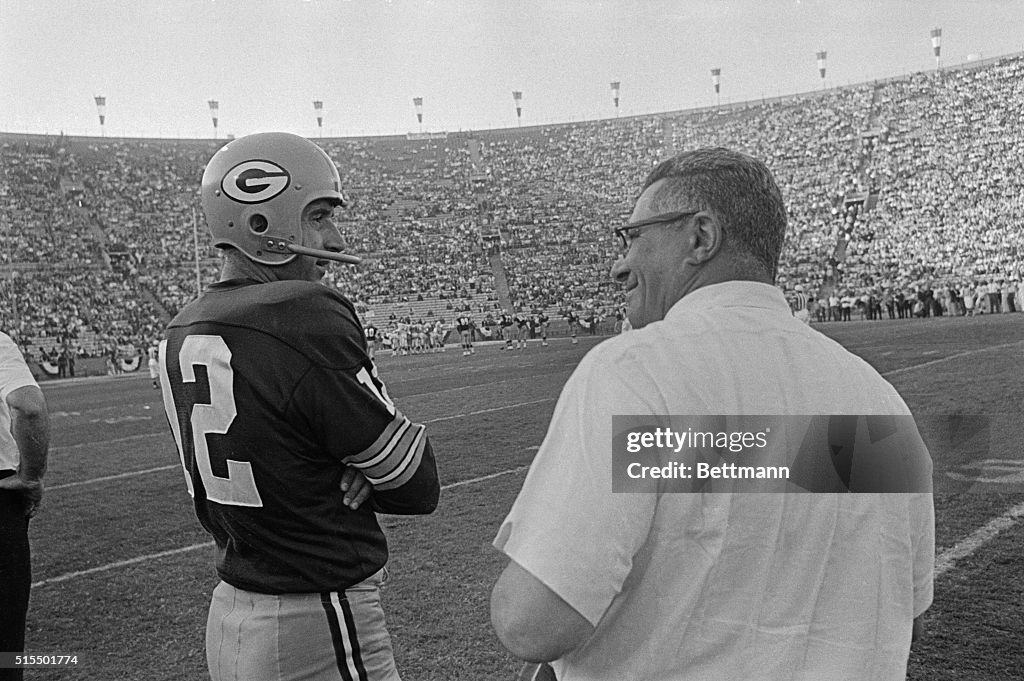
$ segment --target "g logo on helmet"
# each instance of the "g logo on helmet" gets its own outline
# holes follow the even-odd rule
[[[284,192],[290,183],[290,175],[285,169],[269,161],[257,160],[250,160],[238,164],[226,173],[221,182],[221,188],[228,197],[241,203],[252,204],[266,202]]]

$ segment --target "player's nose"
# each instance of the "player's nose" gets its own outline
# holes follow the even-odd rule
[[[325,250],[336,252],[343,252],[347,249],[347,244],[339,229],[332,219],[330,222],[330,228],[324,230],[324,241],[323,246]]]

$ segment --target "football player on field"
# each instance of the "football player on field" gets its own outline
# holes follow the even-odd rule
[[[459,316],[456,320],[456,329],[460,336],[461,346],[463,350],[463,356],[474,354],[472,339],[473,335],[473,324],[472,319],[466,314]]]
[[[221,580],[213,592],[206,633],[207,660],[212,680],[280,681],[284,679],[399,680],[379,598],[389,549],[375,513],[427,514],[438,505],[439,485],[433,452],[423,426],[410,422],[392,402],[370,358],[364,333],[351,301],[320,283],[330,260],[342,259],[343,241],[331,217],[336,207],[346,205],[335,164],[319,147],[298,135],[264,132],[228,142],[208,163],[202,181],[202,205],[215,245],[224,250],[221,280],[181,311],[169,324],[160,348],[162,396],[198,519],[216,542],[216,567]]]
[[[532,319],[535,329],[539,330],[542,342],[542,346],[548,346],[548,328],[550,324],[550,320],[547,314],[542,311],[534,312],[534,314]]]
[[[371,324],[365,327],[364,331],[366,338],[368,355],[371,360],[375,359],[375,354],[377,349],[377,345],[379,341],[378,334],[378,328]]]
[[[518,348],[526,349],[530,331],[530,327],[529,317],[520,310],[517,310],[514,319],[516,326],[516,340],[515,347]]]
[[[513,349],[512,327],[514,323],[513,318],[507,311],[503,311],[499,319],[499,323],[501,331],[501,337],[505,340],[504,350],[512,351]]]

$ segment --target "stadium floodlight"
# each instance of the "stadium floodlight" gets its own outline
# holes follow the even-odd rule
[[[935,28],[931,30],[931,41],[936,62],[936,68],[941,68],[941,61],[940,57],[942,28]]]
[[[721,68],[712,68],[711,71],[712,80],[716,96],[716,103],[720,105],[720,80]]]
[[[322,138],[323,109],[323,101],[319,100],[314,100],[313,103],[319,133],[319,137]]]
[[[101,136],[105,136],[106,99],[106,97],[98,95],[93,98],[97,108],[101,130]]]
[[[419,125],[420,132],[422,132],[423,114],[422,112],[423,108],[423,97],[414,97],[413,102],[416,112],[417,118]]]
[[[613,95],[613,99],[615,110],[615,114],[617,118],[619,112],[620,90],[620,81],[615,81],[610,83],[611,89]]]
[[[512,94],[515,104],[516,111],[517,117],[517,125],[521,125],[522,101],[523,93],[520,91],[513,91]]]
[[[827,56],[827,52],[823,50],[818,52],[817,53],[817,64],[819,72],[822,82],[822,88],[825,89],[826,60]]]
[[[208,105],[212,120],[214,131],[214,139],[217,139],[217,133],[219,117],[219,101],[210,99],[212,100],[208,100]]]

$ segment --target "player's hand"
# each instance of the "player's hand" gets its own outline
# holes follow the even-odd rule
[[[42,480],[29,480],[22,478],[19,474],[0,479],[0,489],[11,491],[21,491],[25,499],[26,509],[26,516],[30,518],[35,515],[41,502],[43,491],[43,485]]]
[[[352,510],[358,509],[362,503],[366,501],[371,495],[373,488],[359,469],[348,465],[343,473],[340,485],[340,488],[344,494],[343,500],[344,504]]]

